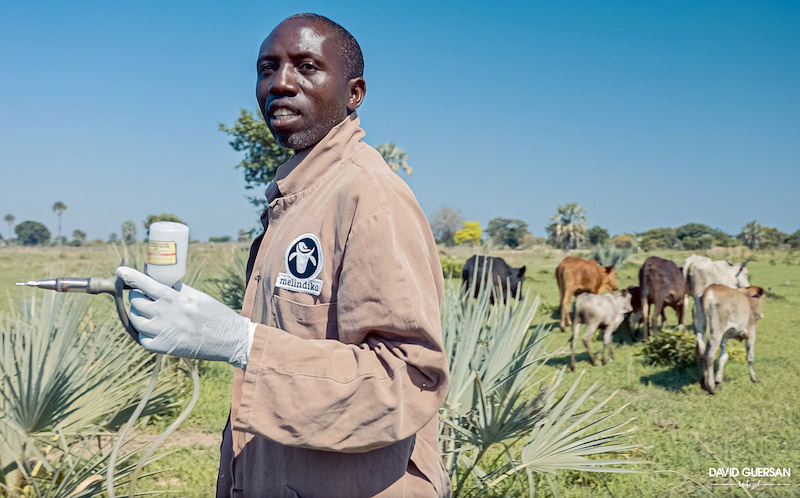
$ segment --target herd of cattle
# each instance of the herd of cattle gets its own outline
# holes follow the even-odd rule
[[[747,262],[735,264],[692,254],[679,268],[674,262],[654,256],[646,258],[639,271],[639,285],[619,291],[614,266],[602,267],[594,260],[566,256],[557,267],[555,273],[560,295],[561,330],[572,324],[571,351],[571,369],[575,369],[575,347],[580,327],[585,323],[586,329],[582,339],[592,365],[596,363],[588,342],[597,330],[603,329],[603,364],[613,357],[612,333],[625,321],[634,328],[640,321],[643,325],[643,340],[647,340],[651,330],[655,330],[660,315],[662,327],[666,321],[665,308],[670,307],[677,312],[679,327],[683,327],[684,313],[689,307],[690,298],[694,299],[693,318],[700,369],[700,383],[711,395],[722,382],[724,367],[728,359],[726,344],[730,338],[744,340],[751,381],[758,382],[753,368],[756,321],[763,317],[762,308],[765,293],[763,288],[749,285]],[[517,295],[524,280],[525,267],[512,268],[501,258],[473,256],[465,264],[461,277],[467,289],[474,288],[476,297],[482,282],[491,281],[502,296]],[[716,376],[714,372],[714,362],[719,349],[720,353]],[[567,311],[574,296],[575,300],[572,316]]]

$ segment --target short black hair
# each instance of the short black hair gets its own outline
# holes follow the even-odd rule
[[[364,62],[361,47],[351,33],[337,23],[326,17],[312,13],[301,13],[290,16],[285,20],[308,20],[320,22],[333,29],[339,36],[339,49],[344,61],[348,79],[358,78],[362,78],[364,71]]]

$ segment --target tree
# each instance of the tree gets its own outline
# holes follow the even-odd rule
[[[408,165],[407,156],[403,149],[399,147],[393,142],[376,145],[376,149],[394,172],[399,173],[399,169],[402,168],[409,177],[412,173],[412,168]]]
[[[213,236],[209,237],[209,242],[214,243],[222,243],[229,242],[233,239],[231,238],[233,237],[226,235],[222,236]]]
[[[149,236],[149,228],[153,223],[157,222],[166,221],[179,223],[186,224],[179,218],[173,214],[166,214],[154,215],[148,215],[146,220],[142,223],[145,229],[148,236]]]
[[[480,227],[480,222],[474,221],[465,221],[462,229],[455,233],[454,238],[455,244],[460,245],[476,246],[480,244],[481,241],[482,231]]]
[[[628,233],[623,233],[615,235],[609,241],[613,246],[619,249],[633,249],[637,246],[636,241],[633,235]]]
[[[782,232],[778,229],[774,227],[763,227],[762,243],[760,247],[765,249],[768,248],[777,248],[783,245],[788,237],[788,235]]]
[[[696,250],[709,249],[713,247],[715,241],[712,235],[708,234],[704,234],[698,237],[685,236],[681,241],[683,249],[690,250]]]
[[[13,225],[15,220],[15,216],[11,214],[7,214],[4,219],[5,221],[8,225],[9,226],[8,231],[8,237],[9,241],[10,241],[12,237],[11,232],[12,234]]]
[[[43,245],[49,242],[51,235],[46,226],[38,222],[32,221],[26,221],[19,224],[15,227],[15,232],[20,243],[26,246]]]
[[[116,233],[112,233],[109,235],[108,242],[114,244],[118,242],[119,238],[117,234]]]
[[[640,234],[640,247],[645,251],[649,251],[657,249],[672,249],[678,247],[680,243],[674,228],[655,228]]]
[[[250,242],[253,238],[253,234],[251,229],[251,231],[243,230],[245,229],[241,229],[238,231],[237,238],[237,242],[242,243],[246,242]]]
[[[737,236],[742,242],[753,251],[762,245],[764,233],[764,227],[756,221],[754,220],[744,225],[742,232]]]
[[[53,212],[57,213],[58,219],[58,246],[61,247],[62,245],[61,233],[62,231],[62,216],[63,212],[68,208],[63,202],[59,201],[52,206]]]
[[[675,229],[676,235],[682,242],[685,249],[705,248],[708,243],[708,239],[711,238],[711,246],[716,245],[725,247],[730,246],[733,240],[731,236],[721,230],[713,228],[705,224],[692,222],[685,224]],[[704,247],[694,247],[699,244]],[[690,238],[687,244],[686,238]]]
[[[551,217],[551,224],[545,227],[551,244],[566,250],[580,248],[586,238],[587,229],[585,211],[583,207],[576,203],[568,203],[557,207],[557,213]]]
[[[135,222],[131,220],[126,220],[121,225],[121,231],[123,243],[127,245],[135,245],[136,241],[137,230]]]
[[[793,249],[800,249],[800,229],[797,230],[797,231],[792,234],[788,237],[787,238],[785,242]]]
[[[527,225],[524,221],[517,219],[495,218],[490,221],[486,231],[490,238],[497,244],[514,248],[518,247],[523,241],[524,236],[527,232]]]
[[[249,190],[258,188],[262,191],[269,182],[273,180],[278,167],[292,156],[292,151],[281,147],[276,143],[264,120],[250,112],[243,108],[233,126],[229,127],[224,124],[219,123],[219,129],[231,137],[230,145],[236,152],[245,152],[245,158],[235,167],[244,169],[245,188]],[[247,198],[251,203],[260,209],[264,209],[266,205],[266,200],[260,192],[259,195]]]
[[[454,207],[442,206],[432,214],[431,228],[437,243],[443,243],[448,246],[454,245],[454,235],[463,225],[464,221],[458,209]]]
[[[590,245],[600,245],[604,244],[608,240],[610,236],[608,230],[597,226],[595,226],[588,230],[587,234],[589,241]]]
[[[86,233],[78,229],[75,229],[72,234],[73,239],[72,244],[74,246],[83,246],[86,241],[87,237]]]

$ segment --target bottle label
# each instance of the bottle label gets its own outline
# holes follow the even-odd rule
[[[176,243],[173,241],[157,241],[149,240],[148,250],[147,263],[154,265],[172,265],[177,264],[176,247]]]

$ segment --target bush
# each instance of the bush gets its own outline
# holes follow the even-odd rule
[[[692,333],[684,331],[677,331],[663,330],[658,333],[653,335],[644,346],[641,353],[646,363],[653,365],[673,367],[677,367],[683,369],[697,365],[696,340],[696,336]]]
[[[616,235],[610,239],[610,243],[615,247],[621,249],[635,249],[637,246],[634,236],[630,234],[626,233],[622,233]]]
[[[440,261],[442,268],[444,278],[453,278],[460,279],[465,262],[459,260],[455,258],[446,256],[440,257]]]
[[[602,266],[613,266],[620,269],[632,251],[631,249],[624,249],[618,248],[610,244],[594,245],[588,259],[594,259]]]

